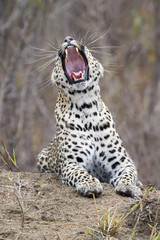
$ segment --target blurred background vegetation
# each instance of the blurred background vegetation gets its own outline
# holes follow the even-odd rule
[[[12,156],[14,147],[19,168],[25,171],[36,171],[36,156],[47,143],[55,133],[55,125],[54,110],[57,94],[57,88],[51,85],[49,80],[54,64],[52,64],[41,71],[37,70],[49,60],[42,57],[45,52],[32,48],[34,47],[53,51],[62,43],[65,36],[69,35],[85,43],[92,52],[94,56],[98,58],[105,68],[105,76],[100,82],[102,98],[113,114],[118,130],[129,153],[136,163],[141,181],[145,183],[150,183],[160,186],[160,1],[154,0],[146,0],[142,1],[136,0],[80,0],[13,0],[0,0],[0,135]]]

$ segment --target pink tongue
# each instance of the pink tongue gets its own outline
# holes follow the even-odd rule
[[[71,79],[72,79],[74,80],[73,75],[76,79],[80,79],[82,76],[82,72],[72,72],[70,75]]]

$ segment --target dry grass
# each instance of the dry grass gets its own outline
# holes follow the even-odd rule
[[[14,148],[13,151],[13,156],[12,158],[6,147],[2,139],[0,139],[1,148],[0,153],[0,158],[5,165],[6,166],[10,169],[9,170],[13,171],[13,166],[15,167],[18,172],[22,172],[21,171],[17,165],[17,163]]]
[[[120,229],[123,225],[126,219],[135,211],[136,211],[136,218],[135,223],[130,236],[129,240],[134,239],[135,234],[137,230],[138,225],[142,215],[146,201],[150,192],[152,191],[153,187],[151,186],[152,187],[148,187],[143,195],[142,199],[141,199],[136,203],[132,206],[128,213],[122,215],[118,214],[118,207],[115,207],[115,209],[113,212],[109,209],[104,209],[103,212],[102,217],[99,216],[97,208],[96,200],[94,194],[93,195],[94,204],[98,222],[98,236],[97,233],[97,229],[96,232],[92,231],[87,228],[86,230],[90,235],[99,240],[100,239],[105,239],[109,240],[113,237],[120,239],[119,236],[119,231]],[[156,212],[154,227],[149,224],[148,224],[151,228],[152,230],[148,240],[160,240],[160,233],[157,229],[157,218],[159,210],[158,208]]]

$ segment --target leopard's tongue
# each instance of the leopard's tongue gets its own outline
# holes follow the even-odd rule
[[[72,72],[70,75],[71,79],[75,80],[83,78],[83,74],[82,71],[78,71],[80,72]]]

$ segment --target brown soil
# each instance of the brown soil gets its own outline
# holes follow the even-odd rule
[[[15,240],[19,239],[22,240],[51,240],[55,239],[60,240],[73,239],[78,240],[87,239],[109,239],[106,237],[100,237],[100,233],[93,232],[98,229],[97,217],[94,202],[92,198],[86,198],[79,195],[74,188],[63,186],[59,177],[52,174],[26,173],[19,174],[14,172],[9,172],[4,170],[0,170],[0,239]],[[139,240],[148,240],[151,233],[151,229],[148,224],[154,226],[156,217],[157,228],[160,230],[160,210],[158,211],[160,207],[160,191],[153,189],[149,194],[145,200],[144,207],[138,222],[134,239]],[[125,213],[129,212],[131,208],[138,200],[120,196],[115,194],[113,186],[103,183],[104,191],[100,197],[96,199],[97,207],[100,218],[101,218],[104,209],[110,209],[114,211],[117,205],[119,214]],[[140,210],[137,208],[132,215],[128,217],[118,231],[118,232],[112,239],[128,240],[132,232]],[[25,213],[23,225],[22,211],[20,205],[20,201],[24,208],[30,207],[31,208]],[[99,237],[89,235],[85,229],[90,229],[90,231]],[[142,191],[145,195],[146,186]],[[38,192],[40,192],[39,197]]]

